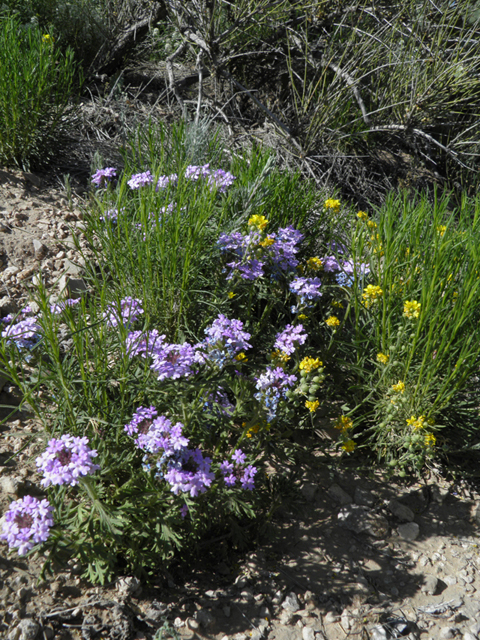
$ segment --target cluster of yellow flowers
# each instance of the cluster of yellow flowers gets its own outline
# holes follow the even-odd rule
[[[48,34],[46,34],[42,36],[42,42],[45,44],[52,44],[54,43],[54,39]]]
[[[369,217],[367,213],[363,211],[359,211],[357,214],[357,217],[362,221],[366,221],[370,218]]]
[[[308,399],[305,403],[305,407],[309,409],[311,413],[314,413],[316,411],[320,404],[318,400],[312,401],[308,401]]]
[[[248,221],[248,226],[253,226],[259,230],[261,231],[264,230],[268,223],[268,220],[262,215],[252,215]]]
[[[323,366],[323,363],[318,358],[306,357],[299,363],[299,369],[309,373]]]
[[[340,209],[341,204],[339,200],[333,199],[327,199],[324,204],[324,206],[326,210],[330,210],[334,213],[338,213]]]
[[[426,419],[425,416],[419,416],[417,419],[414,415],[410,418],[406,420],[408,425],[413,427],[414,430],[419,430],[425,428]]]
[[[382,364],[387,364],[390,356],[387,354],[386,354],[379,352],[376,357],[377,361],[381,363]]]
[[[274,244],[275,241],[273,237],[267,236],[264,240],[259,243],[260,246],[266,248]]]
[[[290,356],[286,353],[282,351],[279,348],[271,353],[271,357],[272,361],[276,364],[280,364],[281,366],[286,363],[290,360]]]
[[[329,316],[325,321],[326,325],[332,328],[336,328],[340,325],[340,321],[336,316],[332,315],[333,316]]]
[[[248,362],[248,358],[247,358],[245,353],[243,352],[239,352],[235,357],[234,355],[234,359],[239,362]]]
[[[335,424],[335,429],[337,429],[343,432],[344,433],[348,431],[353,428],[353,422],[351,418],[347,416],[341,415],[337,420]]]
[[[397,384],[393,384],[392,386],[392,390],[396,393],[404,393],[405,389],[405,385],[403,381],[399,381]]]
[[[403,315],[409,319],[414,319],[418,318],[420,313],[421,307],[421,303],[414,300],[410,301],[406,300],[404,304],[404,308]]]
[[[317,271],[321,269],[323,265],[322,261],[318,257],[314,256],[316,257],[312,257],[307,260],[307,267],[313,271]]]
[[[383,291],[380,286],[374,285],[367,285],[362,294],[363,303],[366,308],[370,308],[374,304],[380,300],[383,295]]]
[[[437,227],[437,231],[441,238],[442,237],[443,237],[445,233],[447,228],[446,225],[440,225],[438,226]]]

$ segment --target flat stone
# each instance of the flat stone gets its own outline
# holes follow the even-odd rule
[[[354,500],[355,504],[370,507],[374,505],[376,499],[374,495],[370,492],[357,487],[354,494]]]
[[[462,640],[478,640],[478,636],[473,634],[469,632],[467,632],[463,635]]]
[[[400,520],[406,522],[412,522],[414,519],[414,513],[410,508],[395,500],[391,500],[388,505],[389,510]]]
[[[428,574],[424,576],[424,583],[421,588],[422,592],[428,595],[435,595],[438,587],[438,578],[432,575]]]
[[[33,243],[34,252],[36,260],[40,260],[44,258],[48,252],[48,248],[39,240],[37,239],[33,239],[32,243]]]
[[[18,490],[19,492],[21,486],[21,482],[16,478],[9,476],[2,476],[0,479],[0,485],[1,493],[12,495],[18,495]]]
[[[337,484],[333,483],[329,488],[326,493],[335,501],[342,505],[350,504],[353,502],[352,497]]]
[[[304,627],[302,630],[302,636],[303,640],[315,640],[315,632],[312,627]]]
[[[367,533],[378,538],[382,538],[386,536],[388,532],[388,522],[384,517],[376,513],[364,506],[352,504],[341,508],[338,516],[339,524],[344,527],[356,533]]]
[[[419,535],[420,529],[418,524],[414,522],[409,522],[398,526],[398,533],[401,538],[408,541],[412,541],[416,539]]]
[[[455,637],[458,633],[458,629],[455,627],[444,627],[440,630],[439,634],[439,638],[442,640],[450,640]]]
[[[297,597],[295,593],[291,591],[286,597],[282,604],[282,608],[287,611],[294,613],[300,610],[300,605]]]

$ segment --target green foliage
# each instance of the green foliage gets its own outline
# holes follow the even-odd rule
[[[55,151],[55,146],[68,126],[73,110],[70,100],[76,89],[74,81],[75,69],[72,51],[67,49],[65,56],[58,50],[52,38],[43,33],[35,26],[23,27],[17,18],[10,17],[0,21],[0,161],[5,164],[16,164],[24,168],[47,161]]]

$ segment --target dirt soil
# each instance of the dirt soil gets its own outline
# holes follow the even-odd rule
[[[113,640],[177,638],[303,640],[416,638],[438,640],[458,637],[467,640],[480,638],[480,494],[477,487],[464,481],[453,481],[438,468],[420,480],[400,484],[387,480],[381,473],[352,471],[343,464],[337,466],[333,446],[326,445],[322,454],[312,453],[305,462],[304,475],[298,486],[297,510],[282,509],[256,549],[234,557],[223,541],[212,541],[195,571],[177,570],[159,575],[156,583],[148,589],[129,575],[106,587],[93,587],[78,577],[81,567],[72,562],[47,580],[39,580],[42,558],[21,559],[0,542],[0,638],[8,640],[96,639]],[[29,290],[41,276],[54,298],[70,278],[81,278],[81,265],[76,258],[73,235],[82,236],[81,197],[69,202],[68,195],[47,176],[0,170],[0,317],[19,310],[27,303]],[[0,429],[0,518],[11,501],[26,494],[43,495],[33,460],[42,447],[42,426],[33,416],[17,411]],[[0,406],[18,406],[18,389],[3,380]]]

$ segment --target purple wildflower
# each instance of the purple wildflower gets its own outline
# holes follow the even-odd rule
[[[323,268],[325,272],[331,272],[338,271],[342,270],[340,264],[335,256],[331,255],[332,256],[327,256],[323,258],[322,259]]]
[[[243,453],[241,449],[237,449],[232,456],[232,460],[239,465],[244,463],[246,459],[246,455]]]
[[[180,510],[180,514],[183,520],[185,518],[189,511],[188,507],[185,503],[181,508]]]
[[[141,355],[147,357],[159,351],[163,348],[165,338],[164,334],[160,335],[157,329],[145,332],[141,331],[135,331],[128,334],[126,341],[126,349],[129,357],[133,357],[137,355]]]
[[[293,269],[298,265],[298,261],[295,257],[299,250],[298,246],[304,237],[302,233],[290,226],[279,229],[277,234],[272,234],[272,237],[275,237],[275,241],[270,248],[271,258],[274,265],[281,268],[285,272]]]
[[[123,429],[131,436],[135,433],[146,433],[152,423],[154,418],[159,414],[153,405],[149,408],[139,407],[132,417],[131,421]]]
[[[304,344],[308,336],[306,333],[302,333],[303,329],[303,325],[300,324],[295,327],[289,324],[288,324],[284,330],[276,335],[275,348],[279,349],[290,356],[295,351],[296,345],[295,343]]]
[[[170,186],[176,186],[178,183],[178,175],[176,173],[169,175],[163,175],[159,177],[155,190],[157,192],[166,188]]]
[[[214,346],[227,351],[230,356],[234,356],[238,353],[252,347],[248,341],[252,335],[243,330],[243,323],[239,320],[231,320],[222,314],[219,314],[217,318],[206,331],[207,337],[205,341],[206,345]]]
[[[49,537],[50,529],[54,523],[52,515],[53,508],[46,499],[40,500],[28,495],[23,498],[11,503],[9,509],[5,515],[3,526],[3,532],[0,536],[2,539],[6,540],[10,548],[18,548],[18,552],[20,556],[25,555],[35,544],[46,541]]]
[[[115,208],[114,209],[110,209],[106,211],[105,211],[103,216],[100,216],[99,220],[103,222],[110,221],[111,223],[115,223],[118,222],[118,210],[119,209]]]
[[[155,454],[161,452],[166,456],[172,456],[177,452],[181,452],[189,443],[189,439],[182,436],[183,424],[179,422],[173,425],[171,421],[164,416],[158,416],[148,426],[143,426],[142,431],[135,441],[136,446],[141,449],[150,453]]]
[[[54,303],[55,304],[50,305],[50,309],[51,313],[58,315],[64,311],[68,307],[74,306],[81,302],[81,298],[75,299],[70,299],[70,298],[63,301]]]
[[[171,491],[177,496],[180,492],[189,493],[191,497],[195,497],[201,493],[204,493],[211,484],[215,477],[213,473],[210,469],[211,460],[208,456],[204,458],[201,450],[197,448],[194,450],[184,450],[178,460],[173,460],[169,461],[167,471],[164,476],[166,481],[171,485]]]
[[[127,183],[132,190],[138,189],[145,186],[149,185],[153,183],[153,177],[150,171],[148,170],[142,173],[132,175],[131,179]]]
[[[267,412],[267,419],[270,423],[276,416],[278,405],[281,399],[286,397],[285,394],[287,388],[292,386],[297,380],[296,376],[286,374],[281,367],[274,368],[267,367],[266,372],[257,378],[256,388],[260,391],[253,396],[263,404]]]
[[[257,468],[251,465],[249,465],[245,468],[243,476],[240,479],[241,484],[243,489],[250,490],[254,490],[254,477],[258,471]]]
[[[228,187],[231,186],[236,178],[229,172],[227,172],[222,169],[218,169],[218,170],[211,172],[208,178],[208,184],[212,191],[215,187],[220,193],[225,193]]]
[[[195,348],[186,342],[182,344],[165,344],[160,348],[151,353],[153,360],[151,368],[157,375],[160,381],[168,378],[177,379],[183,376],[190,376],[193,372],[192,367],[200,362]]]
[[[48,443],[47,450],[36,459],[36,465],[43,473],[44,477],[41,484],[47,488],[50,484],[57,485],[67,484],[73,486],[78,484],[78,478],[92,473],[101,468],[90,460],[98,455],[96,450],[92,450],[88,446],[89,441],[87,437],[76,437],[66,434],[59,439],[51,439]]]
[[[322,294],[319,290],[321,283],[320,278],[313,278],[297,277],[289,285],[290,290],[297,295],[300,299],[301,304],[306,304],[306,300],[313,300],[322,296]]]
[[[231,270],[227,277],[227,281],[233,278],[236,270],[242,279],[249,280],[254,280],[263,276],[264,275],[263,268],[265,263],[256,259],[252,259],[245,262],[235,261],[236,262],[227,263],[227,265]]]
[[[116,303],[109,304],[103,315],[104,319],[107,319],[107,326],[112,327],[116,327],[121,322],[125,327],[136,321],[140,315],[144,313],[141,300],[130,297],[120,300],[120,309]]]
[[[186,168],[185,173],[185,178],[189,180],[196,181],[202,178],[206,178],[210,175],[210,171],[209,164],[201,166],[190,165]]]
[[[92,177],[91,182],[98,187],[102,187],[111,182],[117,177],[116,169],[112,167],[108,167],[106,168],[97,170],[97,171]]]
[[[230,416],[233,412],[235,407],[229,399],[227,395],[220,386],[215,392],[209,394],[207,400],[204,405],[205,409],[209,411],[218,415]]]
[[[31,348],[38,341],[41,328],[36,316],[28,317],[14,324],[12,324],[2,331],[2,337],[6,338],[8,342],[14,342],[18,348]]]

